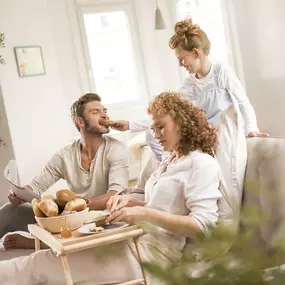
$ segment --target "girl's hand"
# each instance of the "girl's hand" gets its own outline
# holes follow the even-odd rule
[[[135,224],[143,220],[145,220],[147,213],[148,208],[140,206],[131,207],[131,208],[127,207],[123,208],[117,211],[114,211],[106,220],[106,222],[117,222],[122,221],[126,222],[130,224]]]
[[[110,125],[112,129],[120,131],[125,131],[129,130],[129,121],[121,120],[117,120],[119,121],[112,121],[112,123]]]
[[[253,131],[249,133],[248,136],[249,137],[269,137],[270,136],[269,133],[255,132]]]
[[[106,205],[106,208],[111,212],[119,210],[124,207],[132,207],[138,204],[139,202],[138,200],[133,197],[132,197],[129,195],[122,195],[124,196],[119,195],[115,195],[110,198]]]

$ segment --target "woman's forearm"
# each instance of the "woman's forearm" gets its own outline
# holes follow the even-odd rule
[[[171,214],[166,212],[159,211],[154,209],[146,208],[145,217],[146,221],[161,227],[167,230],[176,234],[189,237],[193,237],[193,235],[201,234],[202,233],[197,224],[193,218],[189,216],[184,216]]]

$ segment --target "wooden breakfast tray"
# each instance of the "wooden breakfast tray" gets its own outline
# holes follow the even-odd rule
[[[28,229],[33,236],[37,239],[43,242],[51,248],[57,255],[61,255],[94,247],[109,244],[114,242],[118,242],[123,240],[136,238],[144,234],[144,231],[138,226],[130,226],[100,233],[99,234],[85,235],[81,234],[76,230],[72,232],[72,237],[68,238],[61,238],[59,234],[52,234],[46,230],[42,228],[36,224],[28,225]]]
[[[80,234],[77,230],[73,231],[71,238],[61,238],[59,234],[52,234],[46,230],[42,228],[37,224],[29,224],[28,228],[30,232],[35,238],[35,242],[36,250],[40,250],[40,241],[41,241],[48,245],[55,254],[59,255],[62,263],[65,275],[66,283],[68,285],[72,285],[74,284],[72,279],[71,270],[66,254],[95,247],[109,244],[119,242],[124,240],[133,239],[135,244],[136,249],[140,263],[142,262],[138,244],[138,237],[142,236],[144,233],[143,229],[138,226],[130,226],[100,233],[99,234],[85,235]],[[142,266],[141,265],[142,274],[143,278],[134,280],[119,284],[120,285],[128,285],[141,284],[142,282],[146,285],[150,285],[149,279]]]

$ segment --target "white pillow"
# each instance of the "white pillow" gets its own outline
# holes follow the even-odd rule
[[[219,215],[219,222],[228,225],[232,226],[235,231],[239,224],[239,220],[244,178],[247,160],[247,149],[243,126],[243,120],[240,112],[233,103],[228,109],[221,114],[221,118],[219,126],[219,132],[218,139],[219,143],[216,154],[216,158],[219,163],[221,171],[220,176],[221,181],[220,186],[220,190],[223,197],[218,201]]]

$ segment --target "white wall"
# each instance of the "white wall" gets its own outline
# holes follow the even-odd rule
[[[10,160],[14,158],[14,155],[10,133],[5,110],[4,103],[1,90],[1,85],[0,88],[0,138],[4,140],[5,144],[5,147],[4,145],[0,146],[0,200],[0,206],[6,202],[8,193],[9,186],[6,180],[2,174],[4,171],[5,167],[9,161]]]
[[[60,77],[60,81],[62,88],[63,93],[67,106],[71,106],[72,103],[81,95],[83,91],[81,85],[79,71],[79,67],[78,63],[76,59],[76,54],[74,46],[73,33],[71,28],[69,15],[66,3],[66,0],[51,0],[46,1],[48,10],[47,8],[48,23],[51,34],[56,56],[56,60]]]
[[[65,99],[68,84],[74,84],[72,76],[65,78],[65,85],[62,84],[61,76],[66,72],[70,72],[70,66],[63,65],[68,61],[60,56],[67,56],[70,52],[68,43],[64,42],[66,37],[63,32],[61,40],[56,43],[51,25],[50,7],[47,3],[57,3],[57,8],[61,9],[58,1],[32,0],[21,1],[13,0],[0,0],[0,25],[1,29],[6,35],[6,47],[3,54],[7,63],[5,66],[1,66],[0,72],[0,84],[2,87],[3,96],[13,144],[15,157],[18,163],[20,179],[22,183],[28,183],[32,178],[43,166],[55,151],[64,145],[70,138],[70,134],[72,126],[67,111],[67,103]],[[23,78],[19,78],[16,65],[13,51],[13,47],[23,45],[41,45],[47,75]],[[65,51],[59,56],[58,51],[64,44]],[[59,63],[58,58],[61,58],[60,63],[65,67],[65,71],[59,68]],[[58,35],[64,31],[59,26]],[[54,16],[64,18],[64,14]],[[58,45],[55,49],[55,43]]]
[[[285,6],[285,0],[233,0],[235,15],[237,25],[242,61],[244,71],[246,87],[249,97],[256,111],[260,130],[270,132],[272,135],[285,137],[284,113],[285,99],[285,39],[284,34],[285,20],[284,16]]]
[[[155,16],[156,0],[135,0],[136,13],[136,17],[139,24],[141,42],[144,55],[144,59],[146,68],[149,87],[151,97],[165,90],[178,90],[181,82],[180,69],[176,58],[173,51],[168,47],[168,42],[174,31],[174,24],[176,21],[176,8],[174,0],[163,0],[157,1],[160,9],[161,9],[166,25],[166,30],[154,30],[155,22]]]

